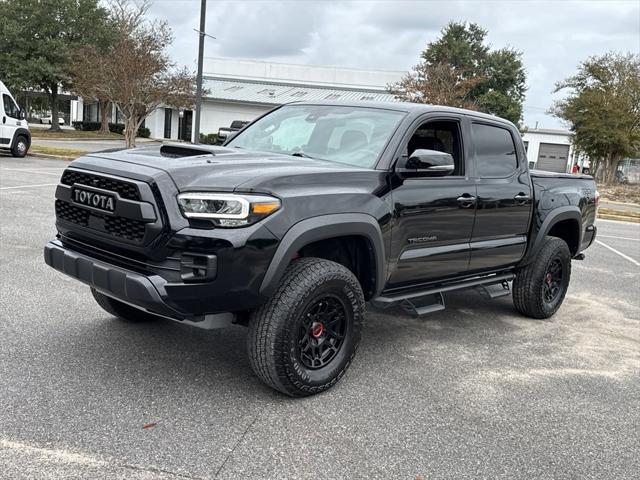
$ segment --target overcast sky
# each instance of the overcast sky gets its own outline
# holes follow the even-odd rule
[[[437,38],[441,29],[450,21],[466,21],[478,23],[488,31],[488,42],[495,48],[510,46],[522,51],[527,75],[527,89],[524,113],[525,124],[532,127],[539,121],[539,127],[561,127],[561,122],[545,113],[557,96],[552,94],[555,82],[572,74],[581,60],[610,50],[640,52],[640,0],[562,1],[488,1],[473,0],[445,1],[433,0],[411,1],[315,1],[301,0],[277,1],[261,0],[224,2],[209,0],[207,6],[207,32],[218,38],[205,40],[205,55],[307,64],[327,65],[384,70],[406,70],[416,63],[427,43]],[[150,15],[167,20],[173,29],[176,40],[169,51],[177,63],[195,69],[197,54],[197,33],[192,29],[198,27],[200,0],[155,0]]]

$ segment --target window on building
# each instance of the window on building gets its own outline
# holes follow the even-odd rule
[[[374,99],[374,96],[367,95],[360,97],[360,100],[365,101],[369,101]]]
[[[517,169],[517,159],[515,146],[510,130],[496,126],[477,123],[473,123],[472,127],[473,139],[475,147],[475,160],[477,173],[480,178],[502,178],[512,175]]]
[[[170,108],[165,108],[164,127],[164,138],[170,139],[171,138],[172,116],[172,109]]]
[[[528,141],[524,141],[524,143],[525,151],[528,152],[528,147],[529,143]]]
[[[291,97],[301,97],[306,96],[308,92],[302,91],[298,91],[291,94]]]
[[[325,97],[325,100],[333,100],[338,99],[342,96],[339,94],[330,94]]]
[[[234,92],[239,90],[245,87],[242,86],[235,85],[230,87],[229,87],[223,90],[230,92]]]
[[[264,89],[260,91],[259,90],[258,94],[275,95],[275,89]]]

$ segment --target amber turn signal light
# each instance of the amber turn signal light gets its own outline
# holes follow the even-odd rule
[[[267,215],[272,213],[279,209],[281,203],[277,202],[269,202],[265,203],[251,203],[251,213],[256,214],[263,215]]]

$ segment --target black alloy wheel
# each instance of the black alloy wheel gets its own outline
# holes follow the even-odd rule
[[[562,287],[563,271],[561,259],[555,256],[549,263],[544,277],[543,293],[544,301],[548,304],[552,304],[557,299]]]
[[[324,295],[312,302],[303,314],[303,318],[299,328],[298,341],[298,357],[305,367],[312,369],[322,368],[330,363],[339,352],[344,342],[346,332],[348,311],[341,299],[334,295]]]

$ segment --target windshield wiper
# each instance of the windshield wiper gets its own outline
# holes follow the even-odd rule
[[[307,158],[313,159],[316,157],[313,157],[303,152],[295,152],[290,154],[292,156]]]

